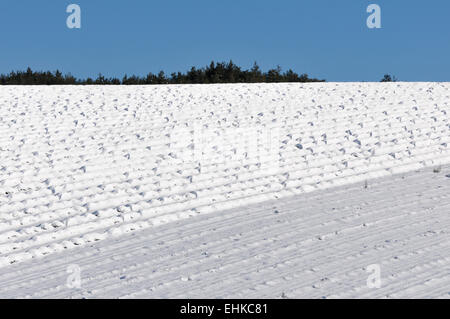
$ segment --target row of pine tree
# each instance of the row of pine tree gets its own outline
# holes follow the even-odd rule
[[[227,63],[225,62],[216,63],[212,61],[209,66],[202,68],[197,68],[193,67],[188,71],[184,73],[172,73],[169,77],[162,71],[157,74],[150,73],[146,76],[142,77],[125,75],[122,79],[116,78],[106,78],[100,73],[96,79],[89,78],[85,79],[78,79],[70,74],[63,75],[60,71],[50,72],[34,71],[29,68],[25,71],[14,71],[8,74],[0,74],[0,85],[89,85],[93,84],[100,85],[121,85],[178,84],[238,83],[266,83],[289,82],[323,82],[326,80],[311,78],[306,74],[299,75],[290,69],[284,72],[279,67],[263,72],[255,61],[251,69],[245,70],[235,64],[231,61]]]

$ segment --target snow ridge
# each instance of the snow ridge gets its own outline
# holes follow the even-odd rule
[[[124,87],[104,86],[0,87],[0,267],[52,254],[127,233],[156,226],[202,214],[222,211],[248,205],[429,167],[450,164],[449,83],[323,83],[319,84],[271,84],[136,86]]]

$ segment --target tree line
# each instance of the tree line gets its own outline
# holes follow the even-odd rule
[[[134,75],[120,78],[113,77],[107,78],[100,73],[96,79],[91,78],[79,79],[69,73],[64,75],[58,70],[54,72],[46,71],[33,71],[30,67],[25,71],[14,71],[8,74],[0,74],[0,85],[141,85],[164,84],[202,84],[225,83],[267,83],[290,82],[325,82],[325,80],[320,80],[315,78],[311,78],[306,74],[298,74],[290,69],[283,72],[280,66],[265,72],[262,71],[256,62],[251,69],[243,69],[232,62],[221,62],[215,63],[214,61],[209,64],[211,65],[201,68],[192,67],[188,72],[177,72],[167,76],[162,70],[157,74],[150,73],[143,77]]]

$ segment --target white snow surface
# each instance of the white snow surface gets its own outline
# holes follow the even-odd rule
[[[450,83],[315,83],[311,84],[260,84],[153,86],[0,86],[0,297],[208,297],[284,297],[288,298],[355,297],[450,297],[449,217],[450,151]],[[373,289],[366,286],[367,268],[372,263],[380,266],[383,286]],[[82,284],[76,289],[67,286],[67,266],[80,267]]]

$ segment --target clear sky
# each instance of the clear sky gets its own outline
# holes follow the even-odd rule
[[[249,69],[256,60],[263,70],[280,65],[283,69],[290,68],[299,73],[304,73],[331,81],[379,81],[385,73],[390,73],[405,81],[450,81],[450,0],[188,0],[0,0],[0,74],[29,67],[39,70],[60,70],[64,73],[69,72],[78,77],[95,77],[100,72],[106,76],[139,75],[163,70],[167,73],[187,70],[192,66],[206,66],[211,60],[226,61],[231,59],[239,65]],[[66,7],[72,3],[80,5],[82,27],[78,30],[66,28]],[[381,5],[382,29],[368,29],[366,8],[370,3]]]

